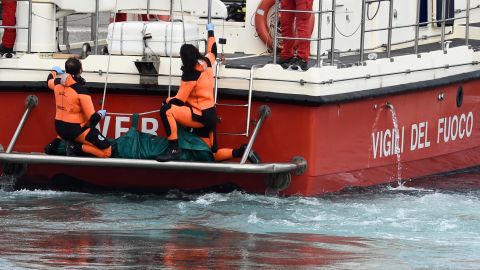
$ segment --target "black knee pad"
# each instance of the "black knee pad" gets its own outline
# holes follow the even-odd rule
[[[105,137],[100,133],[98,129],[93,128],[92,127],[86,136],[86,140],[92,144],[100,149],[105,149],[111,146],[109,142],[106,137]]]
[[[171,135],[171,130],[170,125],[167,118],[166,113],[171,107],[171,105],[169,104],[165,104],[167,105],[162,106],[160,110],[160,117],[164,127],[167,137]]]

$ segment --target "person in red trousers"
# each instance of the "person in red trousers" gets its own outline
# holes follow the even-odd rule
[[[310,50],[310,40],[295,40],[283,39],[283,47],[280,54],[280,58],[278,62],[284,68],[292,67],[292,69],[298,69],[299,66],[303,70],[307,70]],[[281,33],[283,37],[287,37],[310,38],[310,34],[308,24],[312,13],[304,12],[282,12],[280,16]],[[313,0],[281,0],[281,9],[288,10],[312,11]],[[295,43],[297,43],[297,49],[296,56],[295,58],[294,50]]]
[[[9,58],[12,57],[14,44],[16,37],[16,28],[5,28],[4,33],[2,38],[2,42],[0,45],[0,57],[4,56]],[[16,25],[16,17],[15,17],[17,1],[15,0],[2,0],[2,25],[5,26],[12,27]]]

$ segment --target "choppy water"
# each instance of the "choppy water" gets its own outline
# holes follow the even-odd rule
[[[422,188],[401,188],[379,187],[350,191],[319,197],[271,197],[234,192],[226,194],[211,193],[199,195],[190,195],[175,191],[162,195],[100,194],[48,191],[0,191],[0,269],[250,269],[254,268],[277,269],[480,269],[480,172],[426,179]],[[453,184],[460,182],[466,183],[460,190]]]

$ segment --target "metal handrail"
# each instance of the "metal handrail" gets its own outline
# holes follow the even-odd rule
[[[446,21],[445,23],[446,13],[446,0],[442,0],[442,10],[441,19],[441,43],[442,49],[445,53],[446,50],[444,45],[445,39],[445,27]]]
[[[257,68],[265,66],[263,65],[265,64],[256,64],[258,65],[253,65],[250,70],[249,84],[248,97],[248,102],[245,104],[233,104],[217,103],[215,98],[215,105],[217,106],[238,107],[247,107],[246,127],[245,132],[241,133],[227,133],[223,132],[217,134],[232,135],[243,135],[248,137],[249,136],[251,109],[253,90],[254,72]],[[218,88],[217,89],[218,84],[216,82],[215,87],[215,97],[217,96]],[[216,76],[216,81],[218,80],[218,76]],[[243,79],[245,78],[240,78]]]
[[[273,52],[273,64],[277,64],[277,54],[278,36],[278,24],[279,4],[280,4],[279,0],[275,0],[275,5],[274,3],[275,11],[274,18],[275,23],[274,32],[274,37],[272,46]]]
[[[382,28],[377,28],[365,30],[365,33],[372,32],[380,31],[384,31],[389,29],[388,27],[384,27]],[[406,28],[410,27],[417,26],[417,24],[408,24],[406,25],[399,25],[392,28],[393,29],[397,29]],[[446,22],[455,20],[462,19],[466,18],[466,16],[461,16],[463,17],[458,17],[445,19]],[[420,23],[422,24],[439,23],[443,21],[441,20],[434,20],[432,21],[427,21]]]
[[[391,0],[371,0],[366,2],[368,4],[379,2],[387,2]]]
[[[218,89],[218,81],[219,77],[218,75],[220,67],[221,61],[217,61],[219,60],[217,59],[215,67],[215,72],[214,89],[214,101],[215,105],[217,103]]]
[[[469,44],[469,36],[470,16],[470,0],[467,0],[466,2],[467,7],[466,8],[466,14],[465,18],[466,22],[465,31],[465,38],[466,46],[470,45]]]
[[[321,39],[322,33],[322,17],[323,13],[319,13],[318,19],[317,36],[317,37]],[[317,45],[317,56],[316,67],[321,67],[321,59],[319,56],[321,53],[321,42],[318,42]],[[321,0],[319,0],[319,11],[322,11],[323,7],[323,1]]]
[[[392,34],[393,28],[392,30],[393,22],[393,6],[394,0],[390,0],[389,11],[389,25],[387,41],[387,57],[390,58],[391,56],[391,50],[392,38]]]
[[[320,38],[322,39],[316,38],[306,38],[290,37],[277,37],[277,39],[290,40],[304,40],[313,41],[326,40],[330,40],[334,37]]]
[[[309,38],[287,37],[278,37],[278,27],[275,27],[273,45],[273,63],[276,64],[277,62],[277,54],[276,50],[279,39],[288,40],[293,40],[316,41],[317,43],[317,62],[316,66],[319,67],[321,66],[321,40],[331,40],[331,50],[330,61],[333,66],[334,62],[335,40],[335,32],[336,0],[332,0],[332,6],[330,10],[322,10],[323,0],[319,0],[319,11],[309,10],[297,10],[279,9],[279,0],[275,0],[275,25],[278,26],[278,16],[279,12],[304,13],[309,13],[313,15],[318,14],[318,21],[317,25],[318,33],[317,31],[318,37],[316,38]],[[332,13],[332,21],[331,36],[327,38],[321,38],[321,30],[322,14],[326,13]]]
[[[28,29],[28,27],[24,27],[10,26],[4,26],[0,25],[0,29],[19,29],[23,30]]]
[[[33,11],[32,0],[29,0],[29,11],[28,28],[28,41],[27,53],[31,53],[32,41],[32,19]]]
[[[95,40],[94,38],[95,44],[95,54],[97,54],[99,53],[98,46],[99,48],[98,39],[99,21],[99,1],[101,0],[96,0],[95,5]],[[113,38],[113,34],[112,32],[112,36]]]
[[[147,0],[147,19],[150,20],[150,12],[151,0]]]
[[[259,119],[251,137],[243,154],[240,164],[244,164],[249,156],[259,131],[264,122],[265,118],[269,116],[271,112],[270,108],[266,105],[262,105],[259,110]]]
[[[31,49],[32,29],[31,31],[32,25],[32,14],[33,16],[32,9],[32,0],[17,0],[17,2],[21,2],[20,1],[24,2],[28,1],[29,3],[29,10],[28,25],[27,27],[9,26],[0,26],[0,28],[7,29],[19,29],[23,30],[27,29],[28,31],[27,38],[28,36],[27,45],[27,53],[31,53]]]
[[[258,68],[262,67],[265,65],[263,64],[256,64],[258,65],[253,65],[250,70],[249,93],[248,91],[248,106],[247,110],[246,129],[245,133],[247,137],[249,134],[250,119],[251,111],[251,107],[253,92],[253,91],[254,71]]]
[[[332,39],[331,40],[331,55],[330,59],[331,65],[334,65],[334,58],[335,52],[334,54],[335,48],[335,28],[336,12],[332,12],[332,18],[331,35]],[[336,6],[336,0],[332,0],[332,10],[335,10]],[[319,59],[320,57],[321,56],[317,55],[317,60],[320,61]],[[319,0],[321,1],[323,0]]]
[[[219,106],[223,106],[238,107],[246,107],[249,105],[247,104],[236,104],[222,103],[218,103],[215,105]]]
[[[460,17],[446,18],[446,0],[442,0],[442,16],[441,20],[435,20],[422,22],[420,23],[420,0],[417,0],[417,7],[416,22],[415,24],[403,25],[393,27],[392,23],[393,11],[393,0],[362,0],[361,26],[360,41],[360,62],[364,62],[365,45],[364,47],[365,39],[365,33],[388,30],[387,58],[391,56],[392,37],[393,29],[397,29],[411,27],[415,27],[414,49],[414,53],[418,55],[419,33],[419,28],[421,23],[422,24],[441,23],[441,45],[444,52],[446,51],[445,42],[445,27],[446,22],[461,19],[466,19],[466,24],[465,35],[466,45],[470,44],[469,43],[469,32],[470,4],[470,0],[466,0],[466,15]],[[366,5],[375,2],[390,2],[389,13],[389,26],[385,28],[381,28],[365,30],[365,21]]]
[[[416,20],[417,24],[415,26],[415,31],[414,48],[414,52],[417,56],[418,54],[419,36],[420,26],[420,24],[418,23],[420,20],[420,7],[421,1],[419,0],[417,0],[417,5]]]
[[[388,76],[402,74],[407,74],[417,72],[429,71],[430,70],[445,69],[455,67],[465,66],[472,65],[480,65],[479,61],[470,61],[472,62],[460,63],[462,64],[445,65],[427,68],[415,69],[410,69],[402,71],[378,74],[373,75],[369,74],[362,76],[353,77],[342,79],[330,79],[319,82],[307,81],[295,81],[282,79],[262,78],[256,78],[253,80],[262,81],[294,83],[299,83],[317,85],[322,85],[354,80],[363,79],[369,79],[377,77]],[[0,66],[0,70],[10,70],[45,71],[49,71],[49,69],[23,68],[1,68]],[[243,80],[250,80],[246,77],[240,77],[226,76],[224,77],[219,77],[220,79]],[[121,72],[115,72],[110,74],[125,75],[139,75],[137,74],[127,73]],[[89,73],[99,73],[95,72],[83,71]],[[157,75],[161,77],[167,77],[164,75]],[[226,134],[224,133],[217,133],[220,134]],[[174,77],[180,77],[179,75]]]
[[[34,164],[51,164],[81,166],[106,167],[127,168],[141,168],[148,169],[171,170],[198,171],[209,172],[232,173],[245,173],[249,174],[254,173],[263,174],[278,173],[301,172],[306,168],[306,163],[297,163],[293,162],[277,163],[245,164],[232,163],[224,162],[203,162],[181,161],[158,162],[154,160],[134,159],[110,158],[80,157],[70,157],[50,155],[38,154],[0,153],[0,162],[11,163]]]
[[[7,148],[6,152],[7,154],[11,153],[21,132],[26,121],[32,109],[38,105],[38,97],[33,95],[28,95],[25,101],[25,106],[26,108],[24,114],[23,114],[21,119]]]
[[[324,13],[331,13],[336,12],[333,10],[327,10],[323,11],[321,10],[317,11],[311,10],[313,11],[305,10],[294,10],[280,9],[277,11],[282,12],[300,13],[323,14]]]
[[[212,12],[211,14],[212,8],[212,0],[208,0],[208,7],[207,11],[208,9],[207,13],[208,11],[207,18],[207,22],[210,23],[211,23],[212,19]],[[173,2],[172,3],[173,5]]]

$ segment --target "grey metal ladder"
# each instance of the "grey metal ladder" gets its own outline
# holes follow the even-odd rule
[[[217,102],[218,90],[218,79],[220,78],[219,73],[221,61],[217,61],[215,69],[215,83],[214,90],[215,104],[216,106],[233,107],[245,107],[247,116],[246,121],[245,130],[240,132],[227,132],[219,133],[217,134],[235,135],[240,136],[244,136],[249,137],[250,122],[252,102],[253,89],[254,75],[254,71],[258,68],[264,66],[263,64],[259,65],[253,65],[250,69],[250,74],[248,79],[249,83],[248,95],[248,99],[247,103],[243,104],[233,104],[221,103]]]

